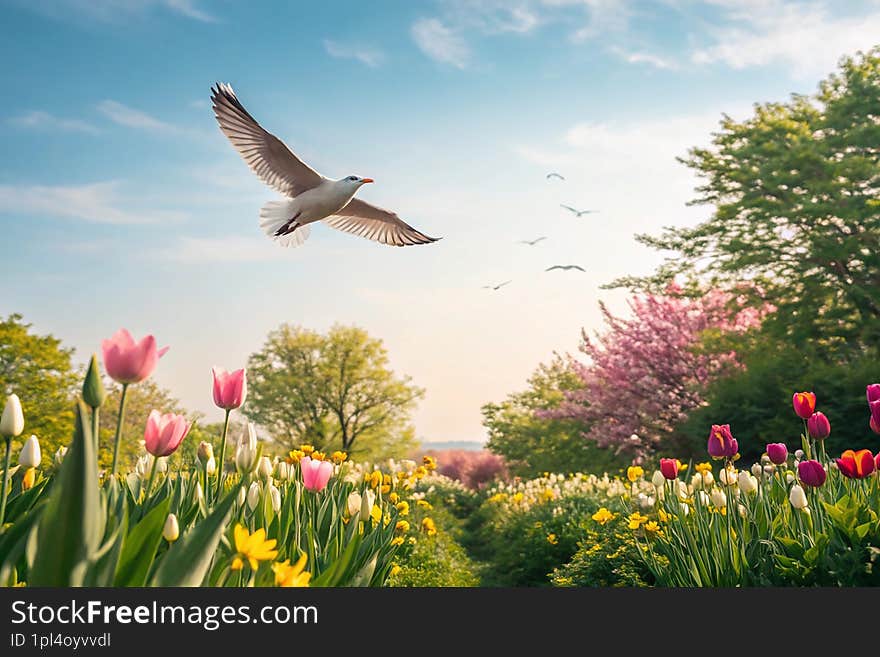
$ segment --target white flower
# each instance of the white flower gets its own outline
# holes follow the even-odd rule
[[[760,463],[754,463],[751,467],[751,473],[757,478],[761,478],[763,475],[763,468]]]
[[[728,486],[732,485],[736,483],[738,474],[735,468],[724,468],[720,471],[719,478],[721,483]]]
[[[793,473],[787,471],[786,476],[786,482],[790,484],[794,482],[794,477]]]
[[[700,502],[701,506],[709,506],[710,502],[709,496],[706,492],[701,490],[698,495]]]
[[[678,497],[682,500],[686,500],[690,496],[688,488],[684,481],[676,480],[676,482]]]
[[[200,482],[198,480],[195,485],[195,492],[194,496],[197,503],[202,503],[204,500],[204,493]]]
[[[247,491],[244,487],[240,487],[237,496],[237,503],[240,508],[245,504],[247,495]]]
[[[7,398],[4,408],[0,417],[0,435],[8,438],[20,435],[24,429],[24,420],[23,413],[20,401],[16,394],[11,394]]]
[[[68,451],[66,446],[60,446],[53,456],[53,462],[56,468],[60,467],[67,452]]]
[[[206,471],[209,476],[215,475],[216,471],[216,462],[215,457],[211,456],[207,461],[205,465]]]
[[[31,435],[25,442],[19,454],[19,464],[24,468],[36,468],[40,465],[42,458],[38,439],[35,435]]]
[[[174,513],[170,513],[167,517],[164,525],[162,534],[166,541],[172,543],[179,538],[179,525],[177,517]]]
[[[289,480],[290,476],[290,472],[291,468],[285,461],[280,461],[275,465],[276,471],[276,476],[279,481],[285,481]]]
[[[727,501],[725,493],[719,489],[714,489],[711,494],[711,499],[712,503],[715,507],[720,508],[726,507]]]
[[[747,471],[744,470],[739,473],[738,482],[739,490],[744,494],[757,492],[758,487],[758,482],[756,478]]]
[[[740,516],[745,518],[747,514],[747,510],[745,506],[739,503],[738,507],[738,511]]]
[[[800,485],[796,484],[790,490],[789,498],[790,502],[795,509],[802,510],[807,508],[808,502],[804,489]]]
[[[660,470],[657,470],[653,473],[651,481],[655,488],[660,488],[664,487],[665,483],[665,478]]]
[[[701,473],[694,473],[691,478],[690,484],[693,489],[698,490],[703,487],[703,481]]]
[[[281,508],[281,496],[280,491],[277,487],[270,483],[269,487],[269,491],[272,507],[275,513],[279,512]]]
[[[713,473],[709,470],[702,472],[703,487],[710,488],[715,482]]]
[[[261,493],[260,484],[255,481],[251,483],[247,493],[247,502],[249,509],[253,512],[260,501]]]
[[[365,521],[369,519],[376,499],[375,493],[371,490],[366,490],[362,498],[361,511],[360,519]]]
[[[362,497],[357,491],[353,491],[347,498],[347,509],[350,517],[353,517],[360,511],[362,503]]]
[[[257,469],[257,473],[258,477],[265,481],[268,481],[272,474],[273,469],[271,461],[267,456],[261,456],[258,462]]]
[[[236,448],[235,458],[236,466],[240,474],[244,475],[252,473],[256,464],[257,450],[257,437],[255,427],[253,423],[248,423],[247,428],[242,434]]]
[[[796,459],[801,460],[804,458],[805,454],[803,450],[801,449],[797,449],[794,454]]]

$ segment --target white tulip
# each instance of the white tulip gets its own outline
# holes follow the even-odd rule
[[[676,480],[676,484],[678,496],[681,500],[686,500],[690,496],[690,492],[685,482],[680,480]]]
[[[270,483],[269,487],[269,491],[272,507],[275,513],[279,512],[281,508],[281,494],[279,489]]]
[[[246,502],[247,491],[244,487],[240,487],[237,496],[237,503],[239,507],[242,507]]]
[[[8,438],[20,435],[24,429],[24,420],[23,413],[20,401],[16,394],[11,394],[7,398],[4,408],[0,417],[0,435]]]
[[[207,461],[205,465],[206,471],[209,476],[213,476],[216,472],[216,462],[215,457],[211,456]]]
[[[204,493],[200,482],[197,481],[195,485],[195,498],[198,504],[204,502]]]
[[[802,510],[807,508],[808,502],[804,489],[800,485],[796,484],[790,490],[789,498],[790,502],[795,509]]]
[[[708,470],[702,473],[702,481],[704,487],[709,488],[714,484],[715,480],[712,471]]]
[[[690,511],[690,506],[685,504],[680,506],[680,509],[682,513],[685,517],[689,515]],[[705,495],[706,494],[701,491],[701,493]]]
[[[794,477],[793,473],[787,471],[786,476],[786,482],[790,484],[794,482]]]
[[[267,456],[261,456],[258,462],[256,473],[258,477],[264,481],[268,481],[272,474],[273,469],[271,461]]]
[[[56,468],[60,467],[67,452],[68,451],[66,446],[60,446],[53,456],[53,462]]]
[[[357,491],[353,491],[347,498],[347,509],[350,517],[353,517],[360,511],[362,503],[362,497]]]
[[[375,502],[376,496],[372,490],[366,490],[362,498],[361,511],[360,520],[366,521],[369,519]]]
[[[168,469],[168,462],[167,457],[159,457],[157,461],[157,468],[156,466],[157,473],[166,473]]]
[[[741,504],[739,505],[738,506],[738,510],[739,514],[741,517],[745,518],[747,514],[747,510],[745,506]]]
[[[770,478],[774,474],[775,470],[775,466],[771,465],[765,465],[763,469],[765,477]]]
[[[703,486],[703,481],[701,473],[694,473],[691,478],[690,482],[690,486],[695,490],[700,490]]]
[[[721,483],[729,486],[735,484],[737,481],[737,473],[736,469],[732,468],[725,468],[720,471],[719,478]]]
[[[711,500],[714,506],[720,509],[721,508],[726,507],[727,501],[725,493],[719,489],[714,489],[711,494]]]
[[[805,454],[803,450],[801,449],[797,449],[794,454],[796,459],[801,460],[804,458]]]
[[[19,464],[24,468],[35,468],[39,467],[42,459],[41,452],[38,439],[35,435],[31,435],[25,442],[19,454]]]
[[[698,495],[701,505],[705,507],[709,506],[710,502],[709,496],[706,492],[701,490]]]
[[[247,502],[249,509],[253,512],[259,503],[260,502],[261,492],[260,484],[254,480],[250,486],[247,493]]]
[[[738,484],[740,491],[745,494],[757,492],[758,482],[756,478],[747,471],[744,470],[739,473],[738,480]]]
[[[257,439],[255,427],[253,423],[248,423],[246,431],[243,432],[236,447],[235,458],[236,466],[239,472],[243,475],[252,473],[256,464],[257,450]]]
[[[657,488],[663,488],[666,480],[661,471],[657,470],[653,473],[651,481],[653,485]]]
[[[172,543],[179,538],[179,525],[177,517],[174,513],[170,513],[167,517],[163,529],[163,537],[167,542]]]
[[[276,465],[276,476],[279,481],[286,481],[290,479],[290,473],[291,469],[288,463],[284,461],[279,461]]]

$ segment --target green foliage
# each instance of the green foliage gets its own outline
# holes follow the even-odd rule
[[[44,454],[51,456],[58,447],[68,442],[73,418],[72,403],[77,385],[76,376],[71,363],[72,349],[63,348],[59,339],[51,335],[36,335],[31,330],[31,325],[23,322],[21,314],[13,314],[0,321],[0,394],[16,393],[21,399],[25,418],[25,432],[22,439],[32,434],[37,435]],[[15,452],[20,446],[20,442],[14,442],[13,447]]]
[[[578,544],[578,550],[570,561],[563,566],[554,570],[551,580],[554,586],[573,587],[641,587],[654,585],[654,577],[640,557],[633,530],[629,529],[625,515],[621,514],[604,525],[591,521],[586,530],[586,536]]]
[[[554,408],[563,401],[564,391],[579,388],[583,383],[562,358],[556,356],[550,364],[541,364],[531,376],[526,390],[509,395],[506,400],[498,404],[490,403],[482,406],[483,422],[489,433],[488,449],[504,457],[512,474],[527,478],[533,477],[545,472],[611,471],[619,469],[624,464],[613,455],[612,450],[600,449],[584,439],[582,424],[574,420],[541,418],[538,413]]]
[[[263,349],[251,355],[248,366],[249,394],[247,409],[248,417],[269,430],[275,442],[291,450],[304,443],[313,445],[324,452],[339,449],[362,458],[373,459],[406,453],[414,444],[414,432],[409,420],[410,413],[423,391],[413,385],[408,377],[397,378],[389,368],[387,352],[381,340],[372,338],[361,328],[335,325],[324,335],[302,328],[285,324],[269,334]]]

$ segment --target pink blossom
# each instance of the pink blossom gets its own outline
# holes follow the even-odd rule
[[[157,350],[156,341],[153,335],[147,335],[137,344],[126,329],[120,329],[111,338],[102,341],[102,348],[104,364],[108,375],[117,382],[124,384],[138,383],[148,378],[154,371],[159,358],[167,352],[168,347]]]
[[[243,405],[247,395],[247,381],[245,369],[241,369],[229,372],[222,368],[216,366],[212,368],[213,380],[213,396],[215,405],[222,409],[236,409]]]
[[[305,488],[314,492],[318,492],[322,490],[327,486],[329,479],[333,472],[333,464],[328,461],[324,461],[314,460],[307,456],[302,458],[299,463]]]
[[[184,416],[172,413],[161,414],[156,410],[152,410],[148,417],[144,437],[146,451],[156,457],[163,457],[172,454],[179,446],[187,434],[191,426]]]

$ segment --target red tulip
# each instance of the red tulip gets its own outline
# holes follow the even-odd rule
[[[866,394],[868,403],[880,400],[880,383],[876,383],[866,386]]]
[[[815,410],[816,402],[816,397],[814,393],[810,392],[799,392],[793,394],[793,406],[796,413],[802,419],[809,419]]]
[[[707,450],[713,458],[734,457],[738,451],[738,443],[733,437],[728,424],[724,425],[712,425],[708,442]]]
[[[808,433],[813,438],[817,440],[823,440],[830,435],[831,427],[830,423],[826,416],[820,412],[816,412],[810,416],[807,422]]]
[[[212,370],[213,378],[213,396],[215,405],[222,409],[228,410],[238,408],[243,405],[247,392],[247,382],[245,369],[241,369],[229,372],[222,368],[214,366]]]
[[[850,478],[860,479],[866,477],[872,473],[876,466],[874,458],[870,451],[866,449],[855,451],[850,449],[843,452],[840,458],[835,460],[841,473]]]
[[[679,467],[677,459],[663,458],[660,461],[660,471],[667,480],[675,480],[678,475],[678,471]]]
[[[772,443],[766,445],[766,453],[771,462],[777,465],[781,465],[787,461],[788,453],[786,445],[782,443]]]
[[[183,415],[170,413],[162,415],[156,410],[152,410],[148,417],[144,437],[146,451],[156,457],[162,457],[170,455],[178,448],[190,429],[190,424]]]
[[[138,383],[148,378],[153,372],[159,358],[167,352],[168,347],[157,350],[156,341],[153,335],[147,335],[137,344],[126,329],[120,329],[109,339],[102,341],[102,348],[104,364],[108,375],[117,382],[124,384]]]
[[[798,465],[798,477],[803,484],[813,487],[820,487],[825,483],[827,475],[823,466],[816,460],[801,461]]]
[[[875,468],[879,473],[880,471],[880,452],[879,450],[877,454],[875,457]]]

